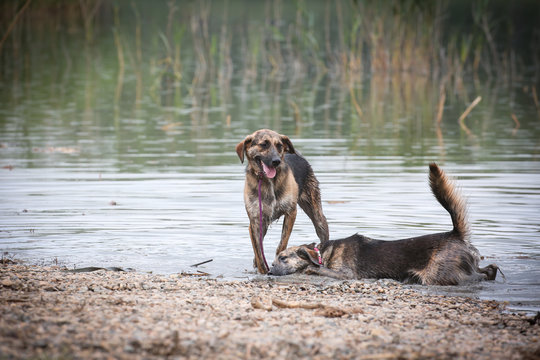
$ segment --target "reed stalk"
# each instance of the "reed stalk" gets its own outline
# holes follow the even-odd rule
[[[86,39],[87,44],[92,44],[94,41],[93,26],[93,22],[98,10],[101,6],[102,0],[79,0],[85,31]]]
[[[513,112],[511,115],[511,117],[513,120],[515,125],[512,131],[512,135],[515,136],[517,132],[521,125],[517,117]]]
[[[138,10],[137,5],[132,0],[131,6],[135,16],[135,54],[134,69],[136,77],[135,96],[135,106],[137,109],[140,105],[142,100],[142,90],[143,86],[142,75],[142,66],[143,62],[142,57],[142,51],[141,28],[141,21],[140,14]]]
[[[363,112],[360,106],[357,101],[353,85],[352,84],[349,86],[350,98],[351,96],[351,101],[354,107],[357,114],[358,114],[359,118],[362,118],[363,116]]]
[[[461,128],[468,136],[473,137],[474,135],[471,131],[466,125],[464,121],[465,119],[475,106],[477,106],[480,101],[482,100],[482,96],[478,96],[467,108],[458,119],[458,122]]]
[[[9,36],[12,31],[26,9],[27,9],[31,2],[31,0],[27,0],[26,2],[16,14],[6,30],[1,40],[0,41],[0,54],[2,49],[4,43]]]
[[[115,44],[117,51],[118,65],[119,67],[117,77],[117,83],[115,91],[115,97],[114,95],[115,105],[117,106],[122,95],[124,78],[125,67],[124,54],[121,37],[120,38],[119,29],[120,22],[118,14],[118,7],[115,7],[115,15],[114,13],[115,21],[115,26],[116,26],[113,30]]]
[[[538,116],[540,119],[540,103],[537,95],[536,86],[533,85],[532,90],[533,99],[535,104]]]
[[[292,100],[288,100],[289,104],[292,108],[293,110],[294,118],[296,126],[299,127],[302,121],[300,109],[296,103]]]
[[[440,86],[439,93],[438,109],[436,119],[437,126],[440,126],[442,119],[444,110],[444,106],[446,99],[445,82],[443,81]]]

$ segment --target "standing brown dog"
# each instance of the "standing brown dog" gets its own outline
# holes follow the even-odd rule
[[[268,270],[260,238],[259,180],[261,181],[260,188],[260,196],[262,208],[262,236],[264,237],[270,223],[284,215],[281,239],[276,254],[286,249],[288,242],[296,217],[298,204],[313,222],[318,237],[322,244],[329,240],[329,232],[327,222],[322,210],[319,184],[310,165],[301,155],[296,153],[292,143],[288,137],[267,129],[261,129],[248,136],[235,147],[242,164],[247,157],[246,177],[244,193],[245,206],[250,221],[249,232],[255,256],[254,263],[260,273],[266,274]]]

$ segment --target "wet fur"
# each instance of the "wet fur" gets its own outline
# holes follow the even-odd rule
[[[269,274],[284,275],[297,272],[327,276],[343,279],[378,278],[390,278],[409,283],[418,283],[428,285],[455,285],[474,280],[494,280],[498,269],[497,265],[490,265],[484,268],[478,268],[479,254],[476,248],[470,243],[465,201],[459,193],[454,184],[436,164],[432,163],[430,167],[430,183],[431,189],[437,200],[449,212],[454,228],[448,232],[433,234],[393,241],[385,241],[373,239],[357,234],[344,239],[330,241],[321,244],[319,248],[323,259],[323,266],[319,266],[314,244],[291,247],[278,255]]]
[[[245,207],[250,221],[249,232],[255,257],[254,263],[260,273],[266,274],[268,270],[263,259],[263,251],[259,243],[259,209],[258,186],[259,177],[263,169],[262,162],[276,170],[276,176],[272,178],[262,175],[261,197],[263,206],[263,237],[265,236],[270,223],[284,216],[281,239],[277,249],[276,254],[286,249],[288,242],[297,215],[297,205],[299,205],[313,222],[318,237],[321,243],[328,241],[329,235],[327,222],[322,210],[320,191],[318,182],[309,163],[297,152],[289,138],[268,129],[261,129],[248,136],[236,146],[236,151],[242,163],[247,160],[244,194]]]

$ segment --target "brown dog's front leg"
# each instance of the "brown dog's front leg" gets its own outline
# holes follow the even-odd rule
[[[276,251],[276,255],[278,254],[287,248],[288,242],[294,225],[297,213],[297,209],[295,208],[284,216],[284,220],[282,230],[281,236],[281,240],[278,246]]]
[[[262,274],[267,274],[269,270],[263,259],[263,250],[260,245],[260,239],[259,224],[257,223],[250,222],[249,232],[255,257],[254,260],[255,264],[254,264],[257,268],[258,272]],[[263,238],[266,233],[267,226],[264,222],[263,224]]]

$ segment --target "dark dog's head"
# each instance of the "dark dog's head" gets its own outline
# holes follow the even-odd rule
[[[261,170],[269,178],[274,178],[281,163],[282,164],[285,153],[296,153],[290,140],[287,136],[279,134],[274,131],[267,129],[261,129],[248,136],[236,146],[236,151],[242,163],[244,162],[244,155],[247,158],[249,167],[258,174]]]
[[[277,276],[286,275],[302,271],[310,265],[320,266],[318,260],[318,254],[314,249],[315,243],[307,245],[302,245],[288,248],[279,253],[274,261],[268,274]]]

